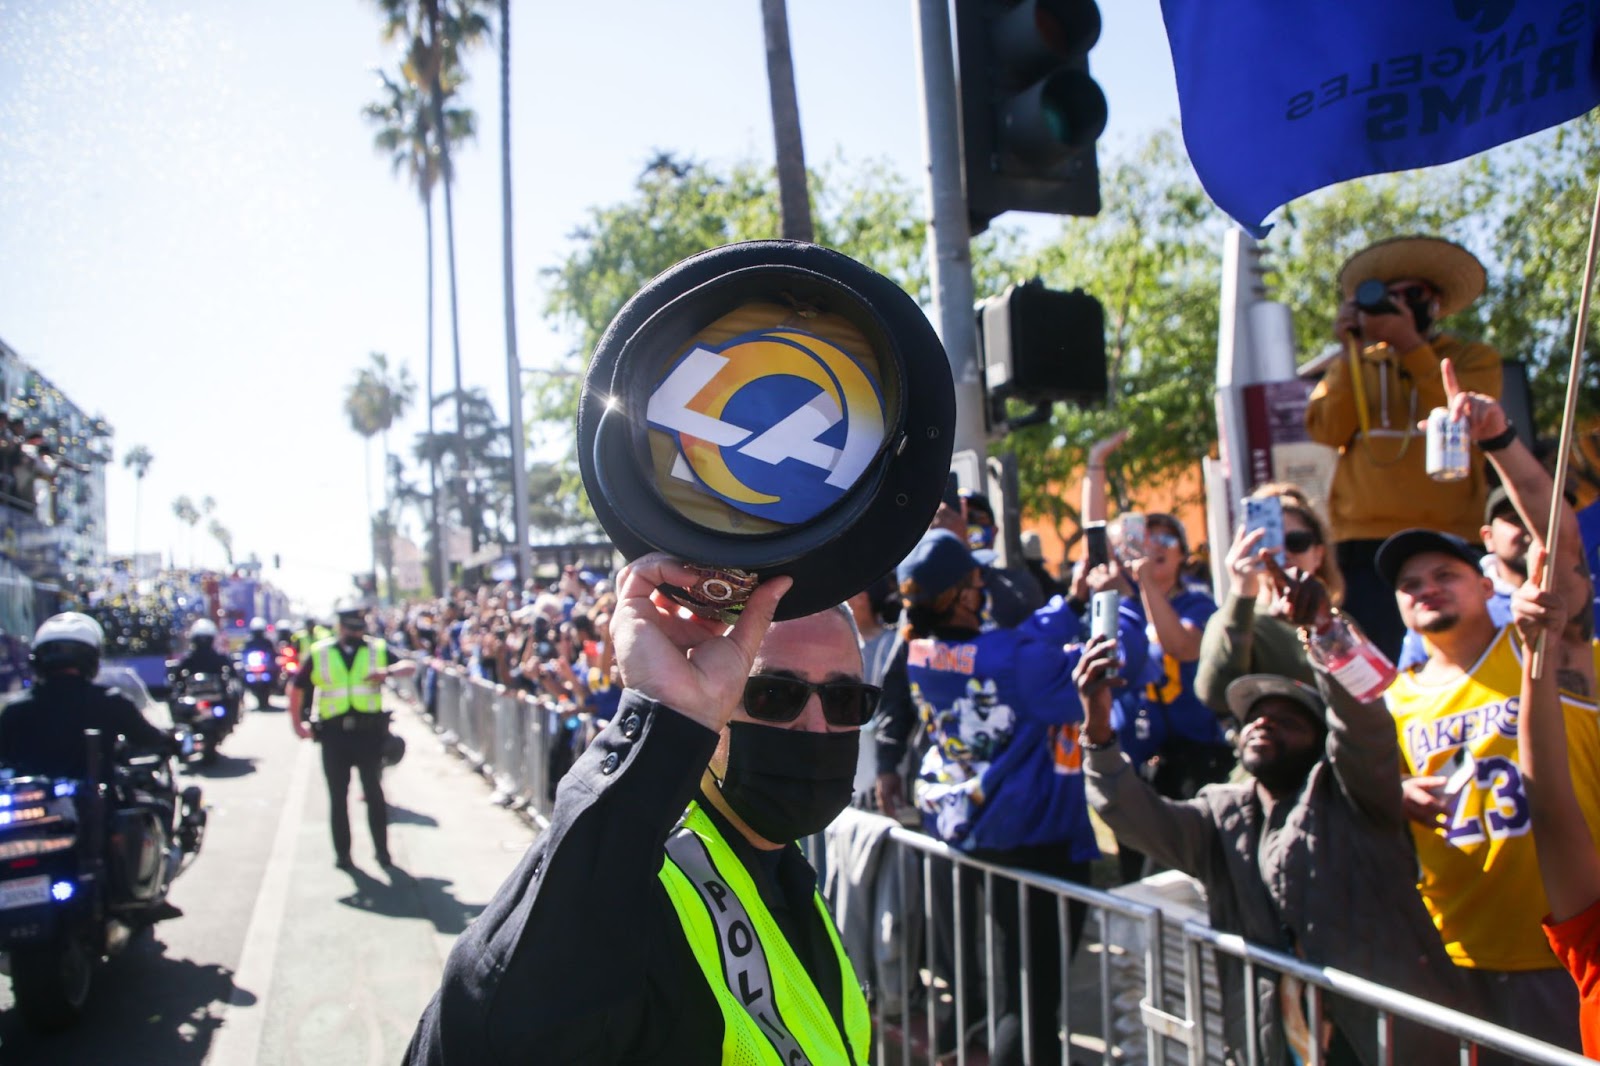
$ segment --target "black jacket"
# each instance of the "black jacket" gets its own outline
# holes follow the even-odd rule
[[[29,696],[0,711],[0,765],[19,773],[82,779],[88,777],[86,729],[101,730],[102,766],[109,772],[116,738],[122,735],[135,750],[176,754],[179,746],[169,734],[147,722],[129,699],[77,677],[49,679],[35,687]]]
[[[192,675],[202,674],[227,677],[232,675],[234,671],[231,659],[210,647],[191,649],[169,672],[175,676],[185,673]]]
[[[714,1064],[721,1061],[723,1017],[658,876],[667,838],[697,790],[718,736],[691,720],[630,690],[625,692],[616,716],[561,782],[550,825],[450,954],[441,987],[425,1010],[404,1061],[419,1066],[494,1066],[498,1064]],[[708,805],[703,805],[740,858],[843,1031],[841,978],[836,954],[812,901],[816,874],[795,846],[773,853],[766,863]]]

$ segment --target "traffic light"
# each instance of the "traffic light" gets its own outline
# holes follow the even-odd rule
[[[997,415],[1008,398],[1045,406],[1061,400],[1087,404],[1103,402],[1108,394],[1104,315],[1099,300],[1079,290],[1064,292],[1047,289],[1038,278],[1012,287],[980,304],[980,336],[983,353],[985,389],[989,399],[992,424],[1004,421]]]
[[[1102,90],[1089,74],[1087,56],[1101,33],[1101,16],[1094,0],[954,0],[961,107],[962,147],[965,192],[972,233],[982,232],[992,218],[1008,210],[1090,216],[1100,212],[1100,200],[1095,142],[1106,126],[1107,106]]]

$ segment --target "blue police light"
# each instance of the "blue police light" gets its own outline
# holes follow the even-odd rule
[[[213,716],[218,718],[226,716],[226,708],[221,706],[213,707]]]
[[[54,796],[58,798],[70,796],[74,796],[77,788],[77,782],[68,780],[57,782],[54,787]]]
[[[65,902],[73,896],[75,891],[75,885],[69,881],[59,881],[52,884],[51,889],[51,896],[58,902]]]
[[[10,793],[0,792],[0,809],[8,808],[12,806],[13,798]]]

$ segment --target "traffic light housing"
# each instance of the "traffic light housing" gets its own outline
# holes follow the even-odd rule
[[[980,304],[979,319],[985,386],[993,425],[1003,421],[1004,400],[1015,399],[1045,407],[1060,400],[1086,405],[1105,402],[1108,387],[1104,312],[1098,300],[1078,289],[1065,292],[1047,289],[1038,279],[1012,286]]]
[[[965,193],[972,233],[983,232],[992,218],[1008,210],[1092,216],[1101,210],[1095,142],[1106,126],[1107,106],[1103,92],[1089,74],[1087,56],[1100,34],[1102,17],[1094,0],[954,0]]]

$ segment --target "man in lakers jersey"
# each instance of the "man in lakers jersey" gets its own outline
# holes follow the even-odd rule
[[[1415,528],[1390,536],[1376,555],[1377,570],[1392,587],[1405,624],[1423,635],[1428,659],[1400,674],[1387,693],[1405,763],[1407,803],[1420,865],[1420,891],[1452,958],[1490,1005],[1491,1021],[1579,1050],[1577,989],[1550,949],[1540,924],[1548,909],[1540,878],[1528,804],[1517,761],[1521,657],[1527,653],[1513,625],[1496,626],[1488,607],[1493,584],[1479,571],[1479,550],[1455,535]],[[1592,610],[1579,615],[1546,650],[1561,686],[1563,714],[1579,801],[1592,831],[1600,822],[1600,728],[1596,716]],[[1520,440],[1495,399],[1458,391],[1447,361],[1443,366],[1452,412],[1466,418],[1476,450],[1486,453],[1528,529],[1543,531],[1553,495],[1552,479]],[[1591,590],[1575,516],[1563,502],[1554,589],[1569,603],[1591,604]]]

